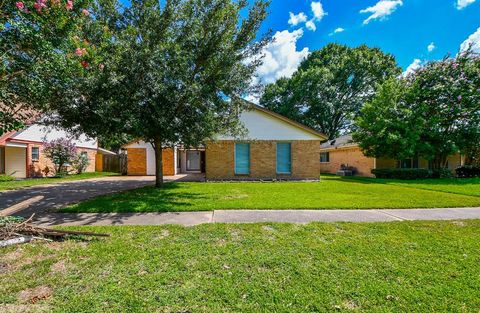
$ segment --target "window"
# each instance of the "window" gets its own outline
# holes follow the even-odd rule
[[[320,154],[320,162],[323,163],[328,163],[329,161],[329,152],[323,152],[321,153]]]
[[[277,143],[277,156],[276,169],[277,173],[282,174],[290,174],[291,172],[291,143]]]
[[[235,146],[235,174],[244,175],[249,174],[250,172],[250,144],[246,143],[236,143]]]
[[[414,168],[419,168],[419,165],[418,158],[413,158],[415,159],[406,159],[398,161],[398,167],[401,168],[409,169]]]
[[[39,151],[39,147],[32,147],[31,150],[31,160],[34,161],[39,161],[39,156],[40,152]]]

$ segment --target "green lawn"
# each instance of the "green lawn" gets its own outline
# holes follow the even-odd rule
[[[454,178],[450,179],[432,179],[418,180],[406,181],[387,179],[362,178],[358,177],[353,177],[354,181],[360,181],[392,185],[415,188],[416,189],[432,190],[465,195],[478,196],[480,197],[480,178],[458,179]]]
[[[253,182],[225,183],[168,183],[164,189],[156,189],[152,187],[147,187],[122,193],[99,197],[94,199],[65,208],[62,212],[154,212],[177,211],[199,211],[221,209],[346,209],[379,208],[416,208],[480,206],[480,179],[470,180],[458,184],[452,183],[448,186],[447,181],[439,180],[411,183],[399,181],[377,181],[373,179],[351,178],[343,179],[333,176],[324,176],[320,182],[275,182],[257,183]]]
[[[207,224],[193,227],[161,226],[131,227],[127,226],[105,227],[77,227],[73,229],[89,230],[111,233],[111,237],[84,242],[72,241],[49,243],[39,242],[0,250],[0,303],[14,304],[35,302],[32,297],[46,298],[15,312],[41,310],[63,312],[339,312],[479,312],[480,306],[480,220],[466,221],[366,223],[256,224]]]
[[[5,182],[0,182],[0,191],[5,190],[21,189],[22,188],[40,185],[56,183],[67,181],[81,180],[86,179],[102,177],[119,175],[118,173],[102,172],[92,172],[90,173],[74,174],[59,178],[36,178],[17,180]]]

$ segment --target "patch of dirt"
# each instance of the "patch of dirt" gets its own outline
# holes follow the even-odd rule
[[[35,288],[27,289],[20,292],[18,296],[18,299],[20,303],[29,303],[34,304],[39,301],[47,299],[52,296],[52,291],[50,287],[46,286],[42,285],[44,286],[39,286]]]
[[[454,225],[461,227],[464,227],[465,226],[465,222],[461,221],[452,221],[451,223]]]
[[[354,310],[358,309],[358,307],[354,301],[350,300],[346,300],[340,305],[336,305],[333,307],[337,310]]]
[[[66,273],[67,269],[67,267],[65,261],[61,260],[61,261],[55,263],[51,265],[50,270],[54,273],[58,273],[62,274]]]
[[[248,195],[246,194],[237,194],[235,195],[228,195],[221,198],[224,200],[228,200],[241,199],[248,198]]]
[[[51,312],[52,308],[48,305],[44,304],[34,304],[36,305],[28,304],[0,304],[0,312],[7,313],[31,313],[29,312],[36,313]]]
[[[7,262],[12,261],[18,261],[23,255],[23,249],[19,248],[15,250],[6,254],[1,258],[2,260]]]

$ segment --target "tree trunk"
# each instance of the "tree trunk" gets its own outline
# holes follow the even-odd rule
[[[160,188],[162,188],[164,183],[163,178],[163,166],[162,145],[162,141],[159,139],[155,139],[154,142],[153,146],[155,153],[155,158],[156,170],[155,172],[156,176],[155,183],[155,187]]]

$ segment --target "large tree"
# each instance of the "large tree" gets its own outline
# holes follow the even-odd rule
[[[319,50],[314,52],[306,58],[290,79],[284,78],[272,84],[266,86],[265,91],[259,103],[272,110],[308,125],[327,135],[331,140],[342,132],[346,132],[351,130],[353,120],[366,101],[370,100],[375,93],[375,85],[399,74],[400,70],[393,56],[383,53],[379,48],[371,48],[364,45],[354,48],[338,44],[330,44]]]
[[[440,61],[430,62],[415,72],[405,78],[400,78],[397,82],[389,81],[380,86],[380,92],[370,103],[366,105],[357,121],[358,129],[354,137],[368,156],[387,157],[399,159],[420,156],[432,161],[434,168],[443,168],[447,166],[447,159],[449,155],[460,152],[466,154],[472,154],[480,144],[480,56],[469,50],[458,54],[455,58],[447,57]]]
[[[104,57],[102,71],[94,78],[85,80],[82,88],[71,103],[57,107],[61,124],[71,128],[79,124],[82,131],[95,136],[106,132],[127,134],[135,138],[141,138],[154,146],[156,160],[156,187],[163,184],[162,148],[180,143],[189,146],[198,146],[219,133],[234,132],[241,130],[237,114],[246,107],[245,101],[237,100],[255,89],[252,79],[261,61],[262,49],[268,42],[267,37],[257,38],[257,32],[267,13],[268,2],[259,0],[250,5],[247,1],[215,0],[134,0],[127,8],[111,1],[107,2],[109,14],[105,13],[106,6],[98,5],[96,14],[99,23],[104,23],[111,35],[110,45],[105,47],[100,54]]]
[[[89,9],[90,0],[26,0],[12,1],[0,1],[0,134],[20,128],[28,121],[37,115],[39,111],[45,111],[50,103],[61,101],[56,91],[64,89],[71,79],[83,75],[85,63],[91,56],[86,56],[89,49],[88,44],[82,40],[82,27],[91,21]]]

